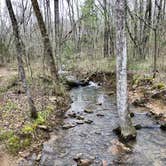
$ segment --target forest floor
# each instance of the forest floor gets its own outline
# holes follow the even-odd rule
[[[35,121],[30,118],[30,113],[29,111],[25,93],[18,78],[17,70],[12,68],[4,67],[0,67],[0,139],[1,143],[0,150],[0,165],[4,162],[3,166],[14,165],[27,156],[33,152],[39,154],[38,158],[40,158],[40,153],[42,146],[43,142],[49,139],[49,134],[61,121],[61,117],[68,108],[70,99],[63,87],[53,88],[53,84],[49,78],[45,78],[41,76],[35,76],[32,81],[29,77],[27,82],[30,84],[31,88],[32,95],[35,102],[36,107],[38,111],[38,117]],[[55,90],[63,88],[55,94]]]

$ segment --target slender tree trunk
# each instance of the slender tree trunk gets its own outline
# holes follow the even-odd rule
[[[34,11],[37,19],[40,30],[43,40],[44,47],[44,51],[48,60],[49,65],[51,74],[51,76],[55,79],[59,78],[58,77],[58,73],[55,62],[54,58],[51,44],[46,28],[44,21],[39,8],[38,1],[36,0],[31,0]]]
[[[59,43],[59,0],[54,0],[54,23],[55,37],[55,56],[57,59],[59,66],[60,68],[61,64],[61,60],[59,59],[61,59],[59,53],[60,48],[58,47],[60,46]]]
[[[16,47],[17,53],[17,57],[19,73],[20,77],[22,81],[23,86],[25,90],[27,96],[32,118],[37,118],[37,111],[32,98],[29,87],[28,86],[26,79],[25,72],[23,65],[23,61],[22,59],[24,52],[21,41],[19,30],[18,24],[14,13],[12,5],[10,0],[6,0],[6,3],[9,13],[12,24],[15,40]]]
[[[116,66],[117,74],[117,108],[120,120],[121,133],[123,138],[125,139],[134,138],[136,137],[136,133],[135,129],[132,125],[131,120],[129,114],[128,106],[127,87],[127,50],[126,41],[125,22],[125,0],[116,0],[116,48],[117,62]]]
[[[107,0],[103,0],[104,12],[104,57],[108,57],[109,53],[109,43],[108,45],[109,39],[109,35],[110,31],[109,33],[110,29],[108,23],[108,19],[107,4]]]

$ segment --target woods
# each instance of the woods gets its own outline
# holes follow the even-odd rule
[[[19,165],[55,165],[59,166],[70,165],[86,166],[95,165],[116,165],[120,163],[126,165],[150,165],[154,163],[161,165],[165,164],[166,151],[164,149],[166,132],[166,106],[165,102],[166,88],[165,80],[166,64],[166,58],[165,54],[166,48],[166,0],[160,0],[63,0],[0,0],[0,7],[0,130],[0,143],[5,146],[0,149],[0,161],[12,166]],[[160,148],[164,152],[160,155]],[[156,143],[162,143],[162,147]],[[150,154],[151,158],[146,155]]]

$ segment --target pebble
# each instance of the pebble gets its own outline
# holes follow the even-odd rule
[[[84,112],[87,113],[93,113],[94,111],[89,109],[85,109]]]
[[[76,126],[75,124],[65,124],[61,127],[64,129],[68,129],[72,128]]]
[[[90,124],[94,122],[91,120],[85,120],[84,122],[88,124]]]
[[[105,115],[101,113],[97,113],[96,116],[101,117]]]

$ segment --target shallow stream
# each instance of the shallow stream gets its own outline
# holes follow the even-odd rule
[[[119,145],[117,136],[113,132],[112,130],[117,127],[119,119],[117,114],[116,109],[115,97],[110,97],[102,88],[96,87],[90,86],[92,87],[81,87],[71,90],[71,97],[73,102],[70,109],[66,113],[66,117],[64,120],[64,126],[58,130],[53,133],[51,139],[45,143],[43,148],[40,166],[78,166],[74,159],[78,154],[84,157],[93,160],[92,166],[98,166],[102,165],[107,166],[125,165],[140,166],[166,166],[166,132],[162,131],[157,125],[155,121],[146,115],[146,112],[136,112],[132,122],[135,124],[140,124],[144,126],[150,126],[152,127],[142,129],[137,131],[137,137],[136,141],[132,142],[125,146],[129,148],[129,151],[117,150]],[[87,112],[83,111],[87,109]]]

